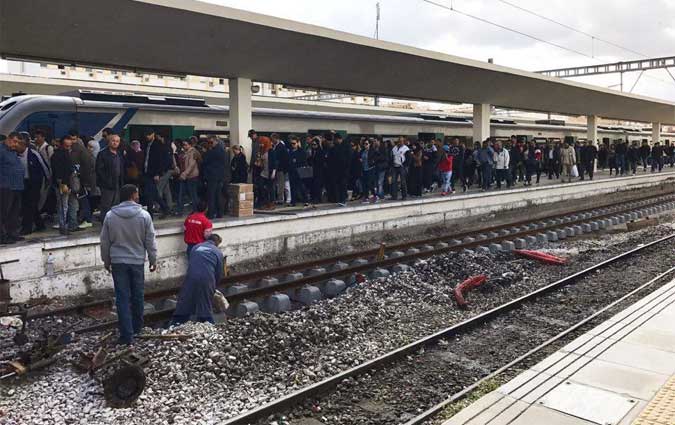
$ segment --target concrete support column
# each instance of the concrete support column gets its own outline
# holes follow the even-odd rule
[[[588,115],[587,118],[587,140],[591,141],[593,145],[598,146],[598,138],[597,125],[598,117],[594,115]]]
[[[490,136],[490,114],[491,108],[490,104],[473,104],[473,137],[474,143],[479,142],[481,143]]]
[[[661,123],[659,122],[655,122],[653,123],[652,124],[652,147],[655,142],[659,142],[660,141],[661,131]]]
[[[248,136],[248,132],[252,127],[252,93],[251,89],[252,83],[251,79],[243,78],[233,78],[229,80],[229,91],[230,109],[229,114],[230,144],[242,146],[249,162],[251,158],[252,147]]]

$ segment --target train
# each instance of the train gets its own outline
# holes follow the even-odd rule
[[[0,134],[7,134],[13,131],[24,131],[32,134],[41,129],[49,139],[58,138],[74,130],[81,135],[99,139],[104,128],[109,127],[128,141],[141,139],[144,130],[150,127],[170,140],[214,134],[227,140],[229,133],[229,106],[210,105],[203,99],[123,93],[110,93],[81,90],[67,95],[21,95],[8,98],[0,103]],[[283,137],[293,134],[319,135],[329,131],[339,132],[349,137],[381,137],[385,139],[403,136],[419,140],[440,139],[458,137],[461,141],[472,142],[472,125],[471,116],[435,114],[403,111],[396,115],[381,114],[368,109],[361,113],[349,113],[255,107],[253,111],[253,126],[259,134],[279,133]],[[566,137],[586,139],[587,127],[568,124],[560,120],[515,120],[493,118],[491,122],[491,136],[497,139],[505,139],[514,135],[525,141],[541,141],[562,140]],[[606,144],[621,140],[651,142],[651,132],[646,129],[598,126],[598,137]],[[674,133],[661,133],[661,141],[675,140]]]

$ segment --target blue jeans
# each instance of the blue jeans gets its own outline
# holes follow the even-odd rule
[[[441,172],[442,182],[442,192],[446,193],[450,192],[451,188],[452,175],[452,171],[447,171],[449,172]]]
[[[56,192],[58,217],[59,221],[59,226],[61,230],[71,230],[77,228],[78,199],[76,195],[72,193],[63,194],[57,188]]]
[[[386,170],[378,170],[377,173],[377,186],[376,188],[377,192],[377,196],[381,198],[384,198],[384,182],[386,174]]]
[[[114,284],[116,309],[118,317],[118,325],[120,336],[120,342],[125,343],[129,343],[133,340],[133,335],[139,333],[143,327],[144,297],[144,266],[131,264],[112,264],[112,273]]]
[[[176,210],[180,215],[183,211],[184,202],[183,200],[183,196],[186,192],[189,198],[192,205],[192,212],[196,212],[198,200],[197,188],[198,182],[198,178],[191,179],[181,180],[179,182],[178,199],[176,203]]]
[[[621,154],[616,154],[616,164],[617,174],[619,174],[620,173],[622,175],[627,172],[626,167],[626,162],[625,155]]]
[[[493,165],[488,162],[481,163],[482,190],[486,190],[490,188],[490,187],[492,176],[492,166]]]

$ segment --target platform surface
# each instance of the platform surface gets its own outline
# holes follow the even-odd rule
[[[494,391],[484,396],[447,421],[442,425],[592,425],[675,425],[675,279],[568,344],[558,351]]]

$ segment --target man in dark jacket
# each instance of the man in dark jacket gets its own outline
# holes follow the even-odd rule
[[[11,244],[23,239],[19,234],[19,216],[21,208],[21,194],[24,187],[24,177],[25,171],[16,153],[21,137],[18,133],[14,132],[9,134],[6,140],[0,142],[0,244]]]
[[[628,149],[627,154],[627,160],[629,168],[633,175],[635,175],[637,171],[638,165],[640,158],[640,150],[637,141],[634,141]]]
[[[208,151],[204,154],[202,162],[202,174],[206,183],[207,189],[207,199],[208,205],[207,216],[209,219],[222,218],[224,213],[224,206],[221,199],[221,192],[224,185],[226,161],[225,151],[222,145],[214,138],[208,138]]]
[[[46,181],[50,176],[50,171],[49,167],[37,150],[33,149],[29,144],[28,140],[21,138],[17,147],[17,152],[25,170],[24,179],[24,189],[22,193],[21,208],[21,214],[22,218],[21,227],[21,234],[26,235],[32,233],[35,225],[35,230],[42,230],[45,228],[39,210],[39,202],[42,188]]]
[[[327,158],[328,173],[331,174],[334,187],[334,191],[338,206],[343,207],[346,205],[347,197],[347,190],[348,172],[351,155],[350,146],[343,142],[342,136],[336,133],[334,136],[334,142],[328,153]]]
[[[306,190],[302,178],[299,173],[298,169],[307,166],[307,158],[305,150],[301,148],[299,138],[293,135],[290,140],[291,148],[289,152],[289,169],[288,174],[290,182],[291,204],[293,207],[298,202],[303,202],[307,207],[308,203]]]
[[[647,171],[648,159],[651,153],[651,149],[648,143],[649,142],[643,141],[639,151],[640,160],[642,164],[643,168],[644,173],[645,172]]]
[[[101,192],[100,204],[99,205],[101,222],[104,218],[111,207],[119,204],[119,190],[124,184],[124,159],[119,149],[120,141],[120,137],[115,134],[111,134],[108,138],[108,147],[100,151],[96,159],[96,176],[97,184]]]
[[[458,179],[463,182],[464,154],[464,145],[460,143],[458,138],[453,138],[449,147],[449,151],[448,155],[452,157],[452,165],[453,171],[451,177],[451,187],[452,193],[455,193],[455,184]],[[466,188],[463,184],[463,191],[466,192]]]
[[[652,173],[657,171],[661,172],[663,168],[663,155],[664,151],[663,148],[657,140],[653,145],[651,154],[652,156],[651,169]]]
[[[148,128],[145,132],[143,179],[144,200],[151,215],[155,203],[158,203],[164,216],[169,214],[169,207],[160,195],[158,191],[158,184],[162,175],[170,168],[171,164],[170,152],[166,146],[157,140],[154,130]]]
[[[583,165],[582,170],[589,175],[589,179],[593,180],[595,165],[595,161],[597,157],[597,149],[595,145],[589,140],[586,145],[581,148],[581,152],[580,161]],[[584,180],[584,174],[580,174],[582,180]]]
[[[59,230],[61,234],[66,235],[70,232],[78,230],[77,218],[78,206],[77,194],[80,189],[77,185],[81,185],[71,157],[71,150],[72,146],[75,141],[72,136],[68,135],[62,138],[59,148],[55,150],[51,159],[52,173],[52,183],[55,189],[57,198],[57,206],[59,222]]]
[[[626,167],[627,143],[619,139],[615,146],[616,169],[617,171],[616,175],[623,175],[627,172]]]

